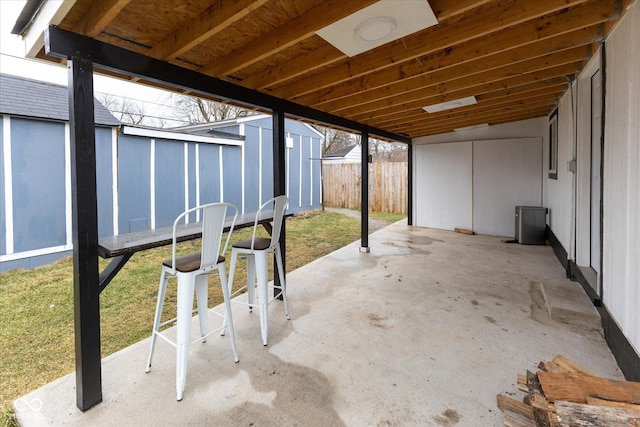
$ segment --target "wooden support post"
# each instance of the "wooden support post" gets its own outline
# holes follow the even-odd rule
[[[286,195],[286,184],[285,133],[285,113],[281,110],[275,110],[272,112],[273,128],[273,166],[274,188],[274,196]],[[280,249],[282,257],[282,265],[284,270],[283,274],[286,281],[286,221],[283,220],[280,237]],[[280,282],[274,257],[274,286],[281,286]],[[274,297],[277,293],[277,288],[274,288]],[[286,283],[281,285],[286,287]]]
[[[368,243],[368,218],[369,196],[369,176],[368,172],[369,168],[369,135],[368,130],[364,130],[361,135],[361,241],[360,252],[369,252],[370,250]]]
[[[69,116],[70,126],[73,244],[74,289],[75,358],[76,362],[76,405],[84,412],[102,401],[100,338],[99,287],[98,243],[95,135],[93,79],[93,63],[85,59],[68,59]]]

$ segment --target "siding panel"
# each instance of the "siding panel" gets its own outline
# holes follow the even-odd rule
[[[274,192],[273,177],[274,179],[273,166],[273,137],[271,129],[262,128],[263,137],[262,138],[262,159],[263,163],[262,174],[262,186],[261,193],[263,202],[273,197]]]
[[[224,201],[236,205],[241,213],[243,212],[241,188],[242,179],[240,166],[241,162],[241,148],[236,146],[224,146],[222,150],[223,156]]]
[[[301,177],[301,188],[302,186],[300,205],[302,208],[306,208],[310,207],[311,203],[311,150],[312,152],[311,143],[311,139],[306,136],[302,136],[301,146],[302,152],[300,169]]]
[[[630,7],[625,17],[608,39],[606,46],[606,104],[604,153],[603,246],[603,301],[630,342],[640,355],[640,271],[639,267],[640,253],[640,171],[640,83],[637,76],[640,65],[640,52],[637,48],[637,42],[640,38],[640,6],[636,3]]]
[[[150,228],[150,207],[151,203],[150,192],[150,140],[120,134],[119,139],[118,178],[119,186],[118,190],[119,210],[119,228],[120,234],[124,234],[137,231],[145,230]]]
[[[201,144],[199,150],[200,163],[198,167],[200,168],[200,199],[202,204],[211,203],[220,201],[220,174],[219,167],[220,163],[219,158],[219,146],[208,144]]]
[[[313,208],[319,208],[321,205],[321,173],[322,165],[320,159],[322,155],[321,152],[321,147],[320,140],[312,137],[312,157],[313,159],[310,164],[313,170],[312,173],[313,178],[312,185],[312,196]]]
[[[257,211],[259,207],[260,187],[260,153],[259,148],[260,144],[259,140],[261,129],[253,126],[245,126],[245,133],[246,139],[244,145],[244,155],[245,159],[244,168],[244,200],[246,212]]]
[[[96,165],[98,209],[98,229],[99,237],[105,237],[114,235],[113,224],[113,171],[112,167],[113,163],[112,154],[112,132],[111,128],[96,128],[96,156],[97,160]]]
[[[12,148],[14,236],[14,252],[20,252],[53,246],[64,245],[66,241],[65,186],[64,124],[20,119],[13,119],[11,128]]]
[[[415,151],[416,171],[416,192],[418,196],[416,202],[417,208],[416,225],[452,230],[457,227],[468,229],[472,229],[472,141],[443,144],[427,144],[417,146]]]
[[[3,219],[0,222],[0,255],[6,255],[6,222],[5,215],[6,203],[5,201],[6,197],[5,184],[6,186],[5,175],[5,160],[4,156],[5,144],[8,142],[4,140],[4,117],[0,115],[0,217]]]
[[[302,150],[300,136],[296,134],[292,134],[288,136],[293,139],[293,148],[287,149],[288,157],[287,174],[288,184],[289,209],[295,212],[299,211],[301,206],[300,193],[300,158]]]
[[[188,143],[188,172],[187,176],[188,182],[188,207],[191,208],[197,206],[196,199],[196,158],[195,151],[196,143]]]
[[[185,178],[184,155],[184,144],[166,140],[156,140],[155,149],[156,149],[155,162],[155,189],[156,209],[155,213],[156,223],[156,228],[171,226],[175,220],[177,216],[185,210]]]

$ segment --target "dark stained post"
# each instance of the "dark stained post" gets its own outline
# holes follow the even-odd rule
[[[84,412],[102,401],[100,338],[99,287],[97,207],[95,133],[94,122],[93,63],[84,59],[73,58],[68,60],[69,118],[70,124],[72,205],[73,245],[74,289],[75,358],[76,362],[76,405]]]
[[[286,195],[286,178],[285,155],[285,113],[281,110],[273,110],[272,114],[273,126],[273,163],[274,185],[274,196]],[[281,229],[280,242],[280,248],[282,256],[282,262],[284,271],[283,273],[286,281],[286,221],[283,221]],[[277,266],[274,261],[274,283],[277,287],[281,285],[277,271]],[[274,289],[274,295],[278,292]]]
[[[408,160],[407,175],[407,225],[413,225],[413,214],[412,210],[413,202],[413,195],[412,191],[413,185],[413,146],[411,142],[407,144],[408,148],[407,155]]]
[[[368,168],[369,160],[369,135],[368,130],[364,130],[361,135],[361,241],[360,252],[369,252],[370,250],[368,243],[368,212],[369,190],[368,192],[369,180]]]

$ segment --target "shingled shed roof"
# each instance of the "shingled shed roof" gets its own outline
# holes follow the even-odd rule
[[[352,146],[331,152],[323,155],[323,158],[337,158],[344,157],[354,149],[357,145],[352,145]]]
[[[69,121],[68,92],[67,87],[50,83],[5,74],[1,74],[0,79],[0,114],[5,114],[28,117],[65,121]],[[121,122],[116,119],[98,100],[94,98],[95,118],[95,125],[120,126]]]

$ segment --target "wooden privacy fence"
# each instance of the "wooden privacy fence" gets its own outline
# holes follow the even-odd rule
[[[369,164],[369,210],[376,212],[407,213],[407,162],[381,162]],[[340,207],[352,209],[360,209],[361,190],[361,163],[343,163],[339,164],[322,164],[322,190],[323,206]]]

